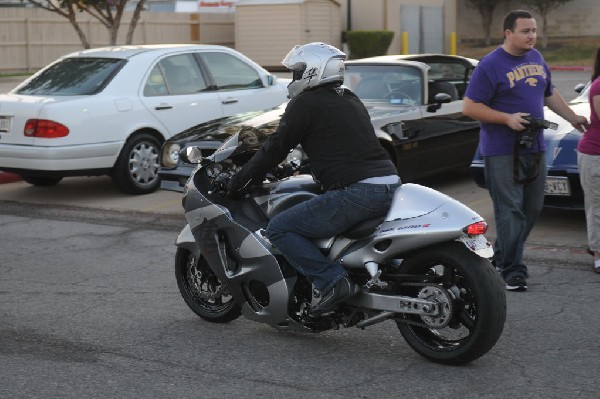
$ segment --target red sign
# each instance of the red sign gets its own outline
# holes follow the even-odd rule
[[[220,1],[200,1],[200,7],[228,7],[233,6],[234,2],[232,1],[218,0]]]

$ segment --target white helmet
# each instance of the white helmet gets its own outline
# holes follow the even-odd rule
[[[319,42],[315,42],[303,45],[296,45],[287,55],[283,60],[282,64],[293,72],[293,80],[288,86],[289,98],[293,98],[305,90],[311,88],[324,84],[338,81],[343,83],[344,75],[344,61],[346,58],[346,54],[331,45]]]

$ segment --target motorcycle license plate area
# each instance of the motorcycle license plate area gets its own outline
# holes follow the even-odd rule
[[[548,176],[545,183],[545,195],[553,195],[566,196],[571,195],[570,185],[569,181],[567,177],[553,176]]]
[[[0,133],[9,133],[11,125],[11,121],[10,117],[6,116],[0,116]]]
[[[465,235],[458,239],[461,242],[468,248],[480,256],[487,259],[491,258],[494,254],[492,246],[490,242],[486,239],[484,235],[469,236]]]

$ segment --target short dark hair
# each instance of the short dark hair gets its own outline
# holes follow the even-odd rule
[[[504,18],[503,25],[503,32],[507,30],[514,31],[516,24],[516,20],[520,18],[525,19],[532,19],[533,17],[531,13],[525,10],[514,10],[506,14]]]

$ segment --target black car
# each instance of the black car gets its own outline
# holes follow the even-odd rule
[[[366,105],[377,135],[397,167],[403,182],[413,181],[455,168],[469,168],[478,143],[479,124],[462,114],[462,100],[466,86],[477,61],[459,56],[429,54],[376,57],[346,62],[346,68],[344,84],[357,94]],[[181,192],[192,168],[178,161],[179,150],[188,145],[200,146],[208,156],[222,141],[241,129],[252,129],[258,134],[269,134],[275,131],[287,104],[260,112],[252,112],[219,119],[195,126],[172,137],[163,146],[160,174],[162,180],[161,188]],[[301,151],[296,151],[291,157],[302,157]]]

